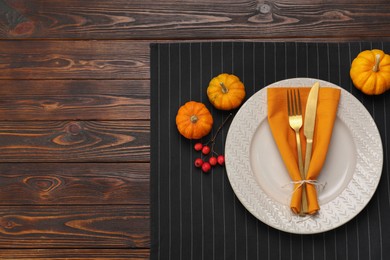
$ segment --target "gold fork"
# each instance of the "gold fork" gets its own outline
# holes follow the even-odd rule
[[[300,136],[299,132],[303,124],[299,89],[292,89],[294,90],[289,89],[287,92],[287,99],[289,126],[295,131],[296,137],[297,148],[298,156],[298,165],[302,180],[305,180],[305,176],[304,172],[302,154]],[[302,185],[302,202],[300,214],[304,214],[307,212],[307,208],[306,187],[304,183]]]

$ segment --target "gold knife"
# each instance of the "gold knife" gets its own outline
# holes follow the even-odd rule
[[[320,85],[317,81],[312,87],[309,94],[306,106],[304,124],[304,134],[306,138],[306,150],[304,166],[304,171],[306,177],[307,175],[311,159],[313,139],[316,116],[317,108],[318,94]]]

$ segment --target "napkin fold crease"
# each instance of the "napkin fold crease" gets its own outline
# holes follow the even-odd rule
[[[275,142],[292,181],[295,182],[291,199],[290,206],[291,210],[296,214],[300,213],[302,194],[302,185],[298,182],[302,180],[298,167],[297,147],[296,144],[295,133],[289,126],[287,110],[287,88],[279,87],[277,88],[267,88],[268,114],[268,120]],[[318,177],[325,161],[328,148],[331,138],[340,96],[340,89],[335,88],[321,87],[319,91],[317,111],[313,141],[312,154],[311,161],[306,179],[315,181]],[[306,183],[308,207],[308,214],[315,214],[320,208],[318,201],[316,188],[314,183]],[[300,93],[303,117],[304,118],[307,99],[311,88],[300,88]],[[303,126],[300,131],[302,147],[302,155],[304,160],[306,148],[306,139],[303,133]],[[336,179],[338,173],[331,173]]]

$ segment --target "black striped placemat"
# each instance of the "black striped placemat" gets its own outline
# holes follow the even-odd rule
[[[377,96],[368,96],[363,94],[352,85],[349,75],[350,63],[361,50],[379,48],[390,54],[390,43],[375,42],[335,43],[314,43],[209,42],[197,43],[151,44],[151,259],[183,259],[187,260],[210,259],[352,259],[390,259],[390,193],[389,158],[388,151],[390,143],[387,133],[390,128],[390,92]],[[194,159],[200,155],[192,149],[195,142],[187,140],[178,134],[175,123],[175,119],[178,108],[189,100],[203,102],[210,109],[215,121],[213,132],[229,113],[215,110],[208,101],[206,91],[210,79],[223,72],[232,73],[240,77],[246,86],[247,98],[268,84],[288,78],[301,77],[317,78],[337,84],[351,93],[361,101],[372,115],[379,129],[382,139],[384,154],[383,174],[376,193],[365,209],[356,217],[345,225],[324,233],[312,235],[295,235],[279,231],[264,224],[251,215],[238,200],[232,190],[224,168],[216,167],[212,172],[205,174],[193,166]],[[226,134],[228,129],[228,124],[218,136],[215,148],[217,152],[223,152]],[[210,137],[204,137],[203,142],[207,141]]]

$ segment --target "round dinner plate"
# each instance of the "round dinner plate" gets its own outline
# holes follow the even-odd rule
[[[299,234],[312,234],[328,231],[346,223],[354,217],[365,207],[372,197],[380,180],[383,162],[383,153],[380,135],[374,121],[369,113],[365,108],[353,95],[333,84],[322,80],[306,78],[295,78],[276,82],[257,92],[244,103],[234,118],[228,132],[225,146],[226,168],[228,177],[235,194],[248,211],[261,221],[270,226],[282,231]],[[325,163],[317,181],[323,186],[318,191],[318,198],[321,209],[317,215],[309,217],[301,217],[293,214],[289,206],[293,185],[282,160],[268,124],[267,115],[267,87],[310,87],[316,82],[320,82],[321,87],[333,87],[341,89],[339,105],[332,136]]]

